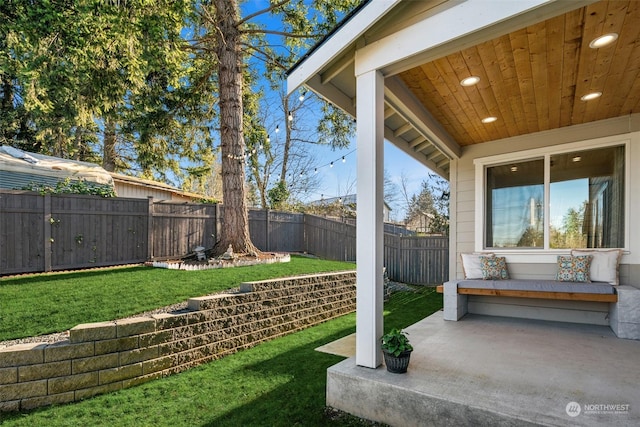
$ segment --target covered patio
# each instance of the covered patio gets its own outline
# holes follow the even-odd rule
[[[328,370],[327,404],[363,417],[393,425],[640,425],[637,358],[640,333],[640,223],[634,219],[640,214],[640,2],[583,0],[366,0],[351,16],[288,71],[288,92],[304,86],[357,119],[357,304],[355,356]],[[440,312],[407,329],[415,349],[408,375],[391,375],[384,370],[379,340],[383,333],[383,237],[382,224],[384,140],[396,146],[450,183],[450,229],[449,280],[469,279],[462,260],[464,255],[499,257],[503,265],[499,279],[558,281],[561,256],[573,260],[573,250],[585,249],[601,258],[614,253],[615,259],[607,269],[616,302],[600,302],[598,307],[567,301],[487,297],[469,300],[469,316],[464,309],[446,321]],[[567,217],[577,217],[575,239],[569,238]]]
[[[469,315],[459,322],[443,322],[441,310],[406,329],[414,346],[407,374],[394,374],[387,372],[384,366],[373,369],[357,366],[354,356],[329,368],[327,379],[327,405],[369,419],[395,426],[471,425],[512,426],[538,425],[621,426],[640,425],[640,373],[636,359],[628,356],[640,354],[640,341],[618,339],[608,327],[474,315]]]

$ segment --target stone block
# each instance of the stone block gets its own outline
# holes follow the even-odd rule
[[[444,320],[455,321],[459,320],[468,312],[468,297],[465,295],[459,295],[457,292],[457,281],[449,281],[444,284],[444,303],[443,316]]]
[[[100,385],[107,384],[128,379],[134,378],[142,375],[142,363],[138,363],[133,365],[121,366],[121,367],[103,370],[99,372],[99,379]]]
[[[81,400],[89,398],[97,395],[116,391],[121,390],[123,386],[122,382],[117,382],[108,384],[77,390],[75,392],[75,400]]]
[[[95,344],[95,355],[101,355],[111,353],[116,353],[120,351],[132,350],[139,347],[139,336],[133,336],[131,337],[127,337],[112,339],[101,341],[97,341]]]
[[[11,367],[9,368],[1,368],[0,371],[0,384],[7,384],[16,383],[17,381],[18,376],[17,375],[18,371],[18,367]]]
[[[64,341],[56,343],[47,346],[44,351],[45,353],[45,362],[51,362],[71,359],[88,357],[94,355],[94,343],[92,342],[72,344],[68,341]]]
[[[18,367],[18,377],[20,382],[24,382],[71,375],[71,361],[60,361],[58,362],[52,362],[41,364]]]
[[[187,309],[194,311],[198,311],[209,310],[217,308],[224,304],[239,298],[238,294],[219,293],[221,294],[211,295],[199,297],[190,298],[187,302]]]
[[[163,374],[159,372],[141,376],[125,380],[121,383],[123,384],[123,388],[127,388],[135,386],[163,377]]]
[[[620,322],[640,323],[640,289],[630,286],[617,286],[618,300],[617,304],[618,312],[618,318]]]
[[[139,362],[150,360],[159,357],[159,346],[155,346],[151,347],[126,351],[120,353],[120,365],[128,365]]]
[[[27,398],[47,395],[47,380],[40,380],[31,382],[0,385],[0,401],[3,402]]]
[[[74,401],[75,395],[73,391],[69,392],[57,394],[38,397],[22,399],[21,404],[21,410],[26,411],[45,406],[56,404],[60,404],[69,403]]]
[[[31,343],[29,344],[20,344],[0,349],[0,368],[16,366],[20,366],[43,363],[44,361],[44,349],[47,345],[43,343]]]
[[[142,335],[139,338],[139,345],[141,348],[153,346],[164,343],[169,342],[173,340],[173,330],[164,330],[148,334]]]
[[[116,322],[97,322],[99,323],[81,324],[76,326],[70,330],[70,343],[76,343],[94,341],[105,340],[117,338],[116,331]]]
[[[104,369],[111,368],[119,366],[119,357],[118,353],[112,353],[103,355],[88,357],[90,358],[77,359],[72,361],[72,371],[73,375],[97,371]]]
[[[176,365],[176,358],[173,354],[168,356],[162,357],[146,361],[143,362],[143,375],[146,375],[158,372],[163,371],[172,367]]]
[[[20,410],[20,401],[18,400],[14,400],[12,401],[5,401],[7,402],[0,401],[0,412],[16,412]]]
[[[50,394],[56,394],[91,387],[98,385],[98,372],[90,372],[88,373],[78,374],[65,377],[55,378],[48,380],[48,389]]]
[[[156,323],[155,319],[147,317],[142,317],[140,318],[134,318],[118,320],[116,322],[117,337],[119,338],[155,332],[156,328]]]
[[[177,314],[163,313],[161,314],[152,315],[152,318],[156,320],[156,331],[166,330],[187,325],[188,321],[186,314]]]
[[[626,285],[616,287],[618,295],[618,303],[610,303],[609,316],[610,320],[609,323],[611,328],[619,338],[640,340],[640,289]]]

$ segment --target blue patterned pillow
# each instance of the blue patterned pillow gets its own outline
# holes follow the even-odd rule
[[[590,277],[590,267],[592,256],[588,255],[583,256],[561,255],[557,257],[558,272],[557,270],[556,280],[560,281],[581,282],[591,282]]]
[[[490,257],[481,256],[480,259],[481,263],[482,275],[483,280],[504,280],[509,279],[509,276],[506,263],[506,259],[503,257],[492,256]]]

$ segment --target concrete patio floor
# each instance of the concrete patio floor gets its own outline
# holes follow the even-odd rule
[[[640,426],[640,341],[618,339],[608,327],[473,315],[468,315],[458,322],[443,321],[441,311],[405,329],[414,347],[408,372],[404,374],[388,374],[384,365],[376,369],[357,367],[353,356],[329,368],[327,379],[327,405],[361,417],[395,426],[517,426],[530,425],[575,426]]]

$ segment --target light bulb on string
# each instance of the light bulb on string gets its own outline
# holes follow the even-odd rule
[[[277,133],[280,131],[279,126],[280,125],[277,125],[275,131]]]
[[[266,142],[269,143],[270,143],[270,137],[271,136],[267,135]]]
[[[330,168],[332,168],[334,164],[333,160],[330,164]]]
[[[292,121],[293,120],[293,116],[291,112],[289,112],[288,115],[288,121]]]
[[[346,161],[346,159],[344,155],[342,158],[342,163],[345,163]]]
[[[302,91],[299,97],[299,101],[301,102],[304,101],[305,97],[304,91],[303,93]]]

